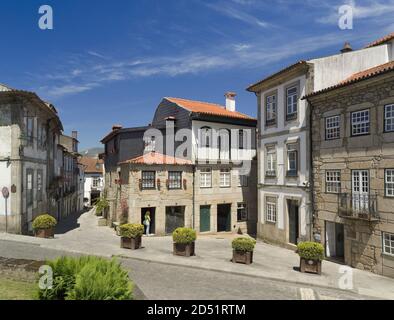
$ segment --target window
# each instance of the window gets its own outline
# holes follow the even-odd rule
[[[385,254],[394,255],[394,234],[383,232],[383,236],[382,234],[383,240],[383,251]]]
[[[266,200],[266,220],[267,222],[276,223],[277,221],[277,209],[276,198],[272,197],[267,197]]]
[[[277,101],[276,95],[271,95],[266,97],[266,125],[271,125],[276,123],[277,104],[276,99]]]
[[[394,104],[390,104],[392,105],[386,105],[385,108],[384,118],[385,124],[385,132],[390,132],[394,131]]]
[[[207,168],[205,169],[201,169],[200,174],[200,187],[203,188],[211,188],[212,184],[212,173],[211,169]]]
[[[42,201],[43,190],[42,179],[42,170],[37,170],[37,201]]]
[[[266,176],[272,176],[272,177],[276,176],[277,160],[276,148],[274,147],[268,147],[267,150],[267,161],[266,165],[267,167],[266,172]]]
[[[394,197],[394,169],[387,169],[385,172],[385,193],[387,197]]]
[[[296,118],[297,116],[298,102],[298,88],[297,86],[293,86],[286,89],[286,120],[291,120]]]
[[[231,170],[229,169],[221,169],[220,172],[220,187],[230,187],[231,185]]]
[[[155,187],[155,171],[143,171],[142,174],[142,189],[154,189]]]
[[[352,136],[362,135],[369,134],[370,128],[370,121],[369,110],[365,110],[361,111],[353,112],[351,115],[352,132]]]
[[[340,116],[338,115],[336,116],[334,116],[326,118],[326,140],[340,139]]]
[[[93,188],[98,188],[100,185],[100,178],[93,178],[92,184]]]
[[[145,152],[155,152],[156,150],[156,140],[155,136],[150,136],[152,137],[147,137],[145,140]]]
[[[298,156],[297,145],[288,145],[287,148],[287,176],[297,176],[298,168]]]
[[[33,204],[33,170],[29,169],[28,168],[26,175],[26,197],[27,206],[32,206]]]
[[[238,175],[238,186],[241,187],[247,187],[248,185],[248,176],[246,175]]]
[[[28,145],[33,143],[34,135],[34,117],[30,117],[28,116],[26,120],[26,137]]]
[[[182,172],[180,172],[170,171],[168,174],[169,179],[168,180],[168,188],[171,189],[181,189],[182,183]]]
[[[326,192],[329,193],[340,193],[341,189],[341,172],[339,171],[326,171]]]
[[[210,147],[211,143],[211,128],[207,127],[202,127],[200,131],[201,139],[201,143],[202,147]]]
[[[237,204],[237,221],[240,222],[248,221],[248,214],[247,207],[246,203],[242,202]]]
[[[238,137],[238,146],[240,150],[244,149],[244,130],[239,130]]]

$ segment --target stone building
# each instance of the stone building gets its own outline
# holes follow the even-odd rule
[[[50,210],[56,199],[55,195],[61,191],[57,180],[60,175],[60,171],[56,171],[57,162],[56,158],[57,152],[57,146],[62,129],[62,124],[55,108],[51,105],[41,100],[35,93],[13,89],[0,84],[0,189],[7,188],[10,195],[6,202],[1,195],[0,204],[0,231],[27,234],[32,232],[32,222],[36,216],[46,212],[56,216],[56,212]]]
[[[325,57],[304,61],[300,61],[279,71],[248,87],[248,91],[255,93],[257,97],[258,117],[257,133],[258,179],[258,221],[257,228],[258,236],[266,240],[292,249],[299,241],[312,240],[313,236],[311,166],[310,106],[301,98],[305,95],[335,85],[355,73],[392,61],[394,56],[394,34],[378,40],[363,49],[353,50],[347,42],[340,53]]]
[[[394,277],[394,71],[394,61],[352,75],[338,84],[306,96],[312,111],[312,137],[314,220],[315,233],[325,247],[326,255],[329,259],[340,260],[351,266],[387,276]]]
[[[190,162],[191,177],[192,187],[182,192],[171,190],[170,194],[187,201],[191,189],[193,194],[191,206],[185,206],[185,214],[181,214],[185,225],[189,225],[200,232],[235,232],[240,231],[255,234],[256,218],[256,189],[255,134],[256,120],[235,110],[235,93],[228,93],[226,97],[226,106],[203,102],[176,98],[164,98],[157,108],[151,125],[147,127],[123,129],[117,126],[102,141],[105,145],[106,195],[111,204],[109,219],[113,222],[124,216],[120,199],[123,186],[119,186],[122,172],[120,164],[151,153]],[[156,206],[162,220],[167,206],[178,207],[157,197],[157,201],[150,201],[151,206]],[[141,222],[139,213],[147,207],[137,207],[129,204],[137,213],[130,213],[133,217],[132,222]],[[159,194],[153,191],[142,190],[138,197],[146,195],[146,200],[150,200],[151,193]],[[156,230],[167,232],[163,221],[159,223],[155,221]],[[171,214],[179,215],[178,212],[167,211],[166,220],[171,220]],[[170,172],[164,167],[161,174],[168,176]],[[129,202],[134,204],[134,198],[130,195]],[[172,203],[176,200],[171,198]]]

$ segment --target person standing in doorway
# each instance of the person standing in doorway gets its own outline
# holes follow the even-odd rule
[[[148,210],[145,214],[144,219],[144,224],[146,228],[146,235],[149,236],[150,234],[150,224],[151,220],[150,213]]]

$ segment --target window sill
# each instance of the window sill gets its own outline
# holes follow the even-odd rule
[[[297,112],[296,114],[286,115],[286,121],[289,121],[287,122],[297,120],[298,116]]]
[[[274,225],[276,226],[276,222],[271,221],[267,221],[266,219],[265,223],[267,224]]]

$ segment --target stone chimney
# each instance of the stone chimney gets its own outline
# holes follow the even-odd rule
[[[236,100],[235,102],[236,93],[232,92],[227,92],[225,95],[226,100],[226,104],[225,106],[226,110],[234,112],[236,111]]]
[[[113,124],[112,131],[116,131],[122,129],[123,128],[122,125],[115,124],[114,126]]]
[[[72,131],[72,138],[76,140],[78,139],[78,132],[76,131]]]
[[[344,46],[341,50],[341,53],[345,53],[353,51],[353,50],[349,42],[345,42]]]

